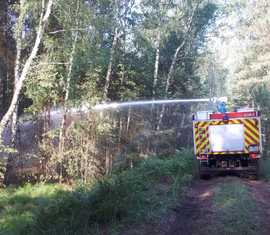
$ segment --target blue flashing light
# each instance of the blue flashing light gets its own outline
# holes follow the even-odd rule
[[[218,112],[222,113],[226,113],[227,112],[226,103],[224,102],[220,102],[222,103],[218,104],[218,108],[217,106]]]

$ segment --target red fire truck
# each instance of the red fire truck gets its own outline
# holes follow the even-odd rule
[[[201,178],[207,177],[216,172],[225,171],[234,171],[243,172],[257,176],[258,170],[258,161],[261,157],[262,151],[261,129],[260,112],[250,109],[241,109],[234,112],[212,112],[208,111],[198,112],[194,115],[193,120],[194,150],[196,157],[199,162],[199,170]]]

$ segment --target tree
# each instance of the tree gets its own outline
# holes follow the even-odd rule
[[[152,92],[152,98],[156,98],[156,93],[158,81],[159,74],[160,54],[160,50],[163,45],[162,45],[168,36],[168,32],[170,31],[169,25],[169,21],[173,18],[169,13],[175,6],[174,2],[168,1],[152,1],[146,0],[141,2],[141,8],[143,12],[144,21],[143,23],[142,34],[145,39],[150,43],[153,48],[155,52],[155,56],[153,73]]]
[[[25,81],[27,79],[27,75],[30,69],[30,67],[32,63],[38,52],[39,47],[42,40],[45,28],[48,22],[49,17],[51,13],[52,6],[54,1],[53,0],[49,0],[46,5],[45,0],[43,0],[42,3],[42,9],[39,21],[36,37],[35,42],[32,49],[30,54],[25,63],[22,69],[22,71],[17,81],[16,82],[11,103],[7,111],[1,120],[0,125],[0,137],[1,142],[0,143],[2,142],[2,137],[4,129],[7,125],[11,118],[16,108],[18,101],[18,99]]]
[[[200,46],[200,44],[203,40],[205,32],[205,26],[209,25],[211,21],[214,17],[214,13],[216,10],[215,4],[208,3],[200,0],[198,1],[190,2],[186,5],[181,5],[182,11],[184,11],[184,16],[180,18],[180,22],[182,25],[182,30],[178,33],[181,37],[177,41],[179,44],[176,46],[170,59],[170,63],[168,67],[168,71],[166,75],[166,79],[164,93],[164,98],[168,98],[170,96],[169,92],[170,92],[172,80],[176,75],[176,71],[179,73],[181,71],[182,74],[177,74],[179,76],[183,76],[192,77],[191,74],[195,72],[195,69],[191,69],[195,64],[191,58],[195,58],[197,56],[197,51]],[[163,105],[160,112],[157,126],[157,130],[160,129],[165,111],[165,106]],[[179,66],[178,72],[176,68],[177,64],[181,64],[182,61],[182,71]],[[184,58],[179,58],[181,53]],[[189,74],[184,74],[188,71],[185,70],[189,70]]]
[[[67,126],[67,121],[68,105],[67,103],[70,97],[70,92],[72,75],[73,71],[74,62],[74,58],[76,51],[77,44],[79,36],[79,24],[80,26],[79,17],[80,2],[81,1],[77,0],[76,4],[75,21],[75,29],[71,52],[70,52],[68,69],[67,74],[66,83],[64,88],[65,98],[64,96],[63,111],[63,117],[61,123],[59,139],[59,151],[60,155],[63,155],[63,153],[65,142],[65,134]],[[61,173],[60,180],[61,182],[62,174],[62,170]]]
[[[12,85],[14,81],[14,60],[15,55],[14,48],[14,40],[12,34],[12,29],[13,25],[12,22],[11,17],[13,17],[13,13],[11,10],[11,5],[14,1],[1,1],[0,6],[0,104],[1,108],[0,113],[0,118],[2,118],[8,107],[8,104],[10,100],[12,91]]]
[[[230,77],[227,86],[233,105],[238,106],[247,106],[257,108],[262,111],[262,121],[263,131],[265,135],[264,141],[269,141],[270,126],[268,117],[270,113],[269,95],[270,81],[269,83],[270,70],[269,57],[270,59],[269,40],[270,26],[269,22],[270,6],[270,2],[265,0],[259,1],[238,1],[235,1],[228,6],[227,16],[231,17],[231,25],[226,24],[224,25],[230,28],[231,34],[229,38],[225,35],[223,35],[230,48],[229,47],[230,53],[228,57],[230,63],[228,69]],[[270,151],[266,144],[266,151]],[[224,62],[228,65],[228,60]],[[234,38],[235,39],[230,41],[230,38]]]

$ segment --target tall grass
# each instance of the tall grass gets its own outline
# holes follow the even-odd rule
[[[40,184],[32,186],[28,185],[18,188],[9,188],[0,191],[0,234],[10,234],[14,235],[33,234],[96,234],[105,227],[111,227],[116,224],[118,228],[127,223],[139,223],[144,220],[152,219],[164,212],[168,206],[170,206],[178,196],[182,186],[191,180],[193,172],[193,157],[187,150],[174,156],[147,159],[139,163],[132,169],[121,170],[102,180],[92,185],[81,185],[70,190],[62,185],[50,185]]]

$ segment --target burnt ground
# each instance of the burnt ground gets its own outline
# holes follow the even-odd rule
[[[213,235],[217,234],[226,235],[266,235],[270,234],[270,183],[260,180],[251,180],[237,177],[228,176],[224,177],[217,177],[207,180],[196,180],[185,192],[178,205],[168,211],[167,215],[162,218],[159,222],[150,224],[145,224],[132,231],[126,232],[123,234],[132,235],[138,234],[143,235],[150,235],[154,234],[161,235]]]

